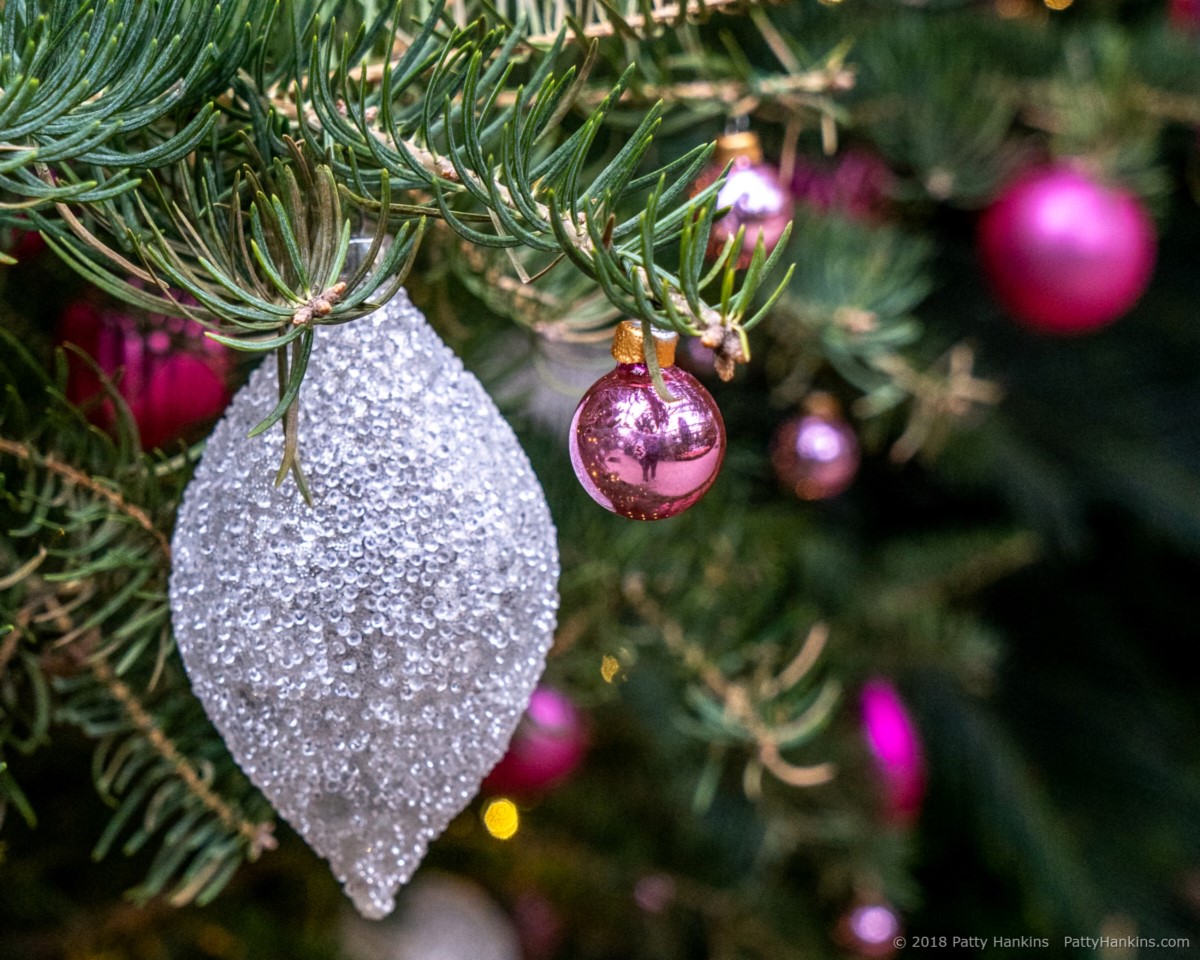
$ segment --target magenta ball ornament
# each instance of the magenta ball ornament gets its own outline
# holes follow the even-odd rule
[[[1126,313],[1146,290],[1154,267],[1157,244],[1153,223],[1141,202],[1127,190],[1101,182],[1074,166],[1056,165],[1030,171],[1008,186],[983,214],[978,222],[978,248],[983,270],[997,299],[1017,320],[1034,331],[1055,335],[1078,335],[1104,327]]]
[[[194,439],[223,412],[232,397],[228,382],[232,368],[232,351],[204,335],[204,329],[195,321],[163,316],[145,316],[88,300],[80,300],[70,304],[59,321],[57,337],[61,344],[71,344],[90,357],[101,373],[116,380],[116,387],[136,423],[143,448],[148,450],[166,446],[181,439]],[[111,403],[103,398],[103,386],[95,369],[73,353],[68,353],[67,397],[73,404],[87,406],[91,421],[105,429],[113,429],[117,415]]]
[[[920,734],[896,687],[886,678],[876,676],[863,685],[860,697],[861,720],[863,736],[874,761],[881,790],[882,812],[886,820],[902,824],[915,820],[920,813],[926,790],[926,767]]]
[[[697,503],[713,485],[724,457],[726,440],[722,416],[711,394],[696,378],[673,364],[675,337],[656,343],[663,380],[675,402],[667,402],[658,395],[645,362],[630,362],[642,354],[640,326],[627,321],[620,325],[612,348],[619,365],[595,383],[582,398],[574,414],[569,433],[570,460],[576,475],[587,494],[604,508],[629,519],[650,521],[673,517]]]
[[[805,412],[784,422],[777,430],[772,442],[771,459],[777,477],[782,485],[803,500],[824,500],[837,496],[850,486],[856,476],[860,462],[860,451],[857,438],[852,428],[841,416],[833,398],[823,394],[817,394],[807,400]]]
[[[582,713],[564,693],[547,686],[539,686],[534,692],[505,755],[484,780],[482,787],[484,791],[493,794],[527,795],[542,792],[563,782],[580,764],[586,752],[587,742],[586,725]]]

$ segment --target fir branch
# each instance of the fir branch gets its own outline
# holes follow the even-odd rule
[[[436,10],[399,60],[387,65],[377,87],[368,86],[361,66],[322,37],[315,37],[309,88],[297,78],[296,93],[309,103],[297,113],[309,136],[319,137],[340,153],[334,169],[353,180],[356,199],[366,210],[411,216],[407,207],[375,198],[374,185],[385,172],[396,185],[430,192],[439,216],[469,242],[501,248],[524,247],[570,261],[599,286],[624,315],[695,336],[715,323],[733,329],[744,323],[757,282],[750,282],[738,297],[713,306],[686,294],[699,286],[702,259],[693,254],[707,244],[717,182],[688,201],[683,199],[690,182],[710,154],[697,150],[659,170],[639,175],[636,168],[651,146],[662,108],[652,108],[622,149],[583,184],[582,175],[601,125],[632,80],[628,70],[575,133],[556,147],[548,145],[558,121],[577,98],[590,61],[557,77],[552,70],[564,42],[561,36],[510,104],[501,104],[498,92],[513,67],[508,59],[523,35],[519,30],[485,32],[481,23],[454,32],[444,43],[435,36]],[[657,249],[680,242],[678,274],[653,264]],[[762,252],[746,276],[759,278],[776,263]],[[466,210],[482,207],[493,230],[481,230]],[[732,284],[733,264],[728,262],[721,283]]]
[[[116,808],[94,851],[99,859],[128,828],[123,850],[132,854],[158,835],[160,846],[136,895],[145,898],[169,891],[173,904],[213,898],[243,860],[258,856],[272,844],[267,803],[241,775],[195,699],[187,695],[186,679],[171,637],[166,590],[170,546],[161,529],[179,497],[180,475],[158,476],[150,459],[138,449],[130,413],[115,390],[106,382],[107,400],[116,408],[117,441],[94,429],[65,399],[60,387],[6,334],[0,367],[14,386],[0,398],[0,455],[5,473],[0,557],[12,558],[16,574],[0,580],[0,603],[13,630],[3,638],[8,667],[0,676],[0,744],[30,751],[46,745],[53,721],[74,725],[96,741],[96,787]]]
[[[268,0],[234,0],[218,5],[196,0],[153,0],[137,5],[110,3],[83,4],[72,0],[39,0],[0,7],[0,150],[10,154],[0,165],[0,193],[19,198],[16,205],[35,205],[67,200],[94,204],[137,187],[136,169],[172,164],[193,151],[212,130],[218,114],[203,102],[228,85],[269,9]],[[54,165],[57,175],[49,185],[32,170],[35,164]],[[107,177],[101,168],[118,171]]]
[[[837,683],[820,684],[816,696],[797,714],[780,720],[776,702],[798,688],[813,673],[829,635],[824,623],[813,625],[796,655],[776,674],[763,674],[734,681],[695,643],[688,640],[684,631],[647,593],[643,576],[630,574],[622,582],[622,595],[644,620],[658,628],[668,649],[702,680],[714,699],[705,698],[695,690],[689,691],[689,701],[697,708],[707,741],[717,742],[730,738],[752,744],[754,752],[742,777],[748,796],[757,800],[761,795],[761,773],[764,769],[781,782],[802,789],[827,783],[834,777],[836,768],[830,762],[801,766],[784,759],[782,749],[803,745],[826,724],[841,694]],[[773,715],[770,723],[763,717]]]
[[[241,836],[246,843],[249,860],[255,860],[265,851],[274,849],[278,844],[274,836],[274,822],[269,820],[252,822],[240,814],[214,790],[191,761],[182,755],[175,743],[164,733],[130,687],[117,677],[108,663],[101,657],[90,662],[91,672],[121,707],[134,727],[146,740],[162,760],[169,764],[188,790],[204,808],[212,812],[231,831]]]
[[[492,17],[509,26],[521,22],[529,24],[525,42],[534,47],[552,46],[565,30],[577,41],[617,36],[634,40],[645,39],[661,33],[664,27],[678,28],[685,24],[706,22],[715,14],[739,14],[772,0],[608,0],[556,0],[551,4],[528,0],[500,0],[494,3],[475,0],[456,0],[449,8],[449,19],[462,28],[482,16]],[[419,18],[427,16],[436,3],[417,4],[414,14]]]
[[[165,560],[169,560],[171,553],[170,544],[163,532],[157,528],[144,509],[127,501],[120,492],[70,465],[59,460],[52,456],[39,453],[24,444],[0,435],[0,453],[6,453],[31,466],[47,470],[72,485],[85,489],[106,501],[115,512],[130,519],[152,536],[162,553]]]

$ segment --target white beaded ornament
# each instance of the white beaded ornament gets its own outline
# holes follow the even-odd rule
[[[482,779],[502,756],[542,671],[555,626],[558,566],[555,531],[541,488],[519,443],[485,392],[402,293],[384,308],[347,326],[318,328],[299,414],[302,460],[315,505],[307,507],[290,478],[277,490],[272,482],[282,451],[281,430],[250,440],[246,434],[278,402],[275,364],[262,364],[235,398],[214,433],[181,505],[174,537],[170,597],[176,638],[194,691],[242,769],[315,850],[326,858],[360,913],[378,919],[393,910],[395,892],[416,870],[428,844],[474,796]]]

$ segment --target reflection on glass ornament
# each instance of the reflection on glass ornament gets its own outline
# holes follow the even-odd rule
[[[865,740],[875,760],[882,789],[883,812],[887,819],[902,823],[910,822],[919,814],[926,790],[926,770],[921,740],[917,728],[894,685],[886,678],[876,677],[864,684],[860,699],[862,728]]]
[[[562,782],[578,767],[586,751],[587,739],[584,718],[573,702],[564,694],[550,687],[540,686],[533,694],[505,755],[483,782],[483,790],[492,793],[530,794],[546,790]]]
[[[785,422],[776,432],[772,442],[771,458],[774,469],[780,482],[803,500],[820,500],[835,497],[846,489],[856,476],[860,460],[859,444],[853,430],[841,416],[837,401],[830,394],[814,393],[805,400],[806,412]]]
[[[617,367],[594,384],[582,398],[573,417],[569,437],[571,464],[586,492],[604,508],[630,519],[657,520],[675,516],[702,499],[715,480],[724,457],[726,441],[723,420],[712,396],[695,378],[673,364],[677,335],[655,335],[656,354],[667,388],[676,401],[668,403],[657,394],[644,361],[641,325],[625,320],[616,329],[612,351]]]
[[[724,184],[718,192],[716,202],[718,210],[728,208],[727,212],[713,223],[707,252],[710,259],[718,257],[727,242],[744,226],[745,234],[737,265],[741,270],[748,266],[760,235],[768,255],[775,247],[792,217],[793,205],[789,190],[780,182],[778,170],[763,162],[761,143],[756,133],[746,131],[725,134],[718,138],[712,164],[699,175],[692,188],[693,196],[712,184],[724,173],[726,165],[733,161]]]
[[[1019,321],[1034,331],[1059,335],[1081,334],[1103,327],[1129,311],[1149,284],[1155,261],[1157,242],[1154,226],[1141,200],[1127,190],[1103,183],[1075,166],[1060,164],[1030,171],[1008,186],[978,220],[978,248],[984,272],[998,301]]]
[[[556,623],[558,561],[555,532],[545,498],[525,454],[489,397],[401,292],[385,307],[348,325],[318,326],[299,410],[300,454],[314,503],[306,506],[291,479],[274,486],[284,438],[277,429],[249,441],[246,434],[279,402],[275,364],[260,365],[217,426],[182,501],[173,541],[170,596],[174,634],[194,691],[242,769],[305,840],[325,858],[362,915],[377,919],[392,910],[395,891],[414,873],[429,843],[474,797],[484,776],[502,756],[539,680]]]
[[[182,438],[197,439],[196,431],[219,415],[231,398],[226,379],[232,366],[229,349],[204,335],[204,329],[193,320],[163,316],[141,317],[125,310],[81,299],[67,307],[58,325],[57,342],[74,345],[90,357],[105,376],[117,379],[116,386],[137,425],[143,449],[151,450]],[[74,404],[86,406],[104,394],[101,381],[95,370],[75,354],[68,352],[67,398]],[[104,401],[88,406],[89,418],[104,429],[111,429],[116,421],[112,404]]]
[[[899,916],[891,905],[881,900],[872,900],[860,903],[851,909],[842,919],[837,932],[837,939],[856,954],[863,957],[880,958],[890,957],[897,952],[897,940],[903,929]]]

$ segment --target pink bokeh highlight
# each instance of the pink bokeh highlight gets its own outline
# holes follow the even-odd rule
[[[868,747],[875,761],[880,780],[883,811],[886,819],[901,823],[910,822],[918,816],[925,796],[927,776],[924,752],[918,730],[894,685],[886,678],[876,677],[867,681],[862,688],[860,699],[862,729]]]

